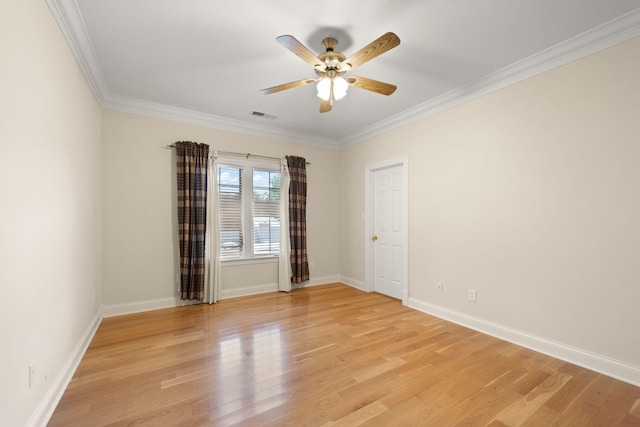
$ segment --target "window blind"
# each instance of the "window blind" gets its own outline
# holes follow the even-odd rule
[[[238,167],[220,165],[218,169],[219,214],[220,240],[220,254],[221,258],[236,258],[242,255],[244,242],[243,235],[243,214],[242,191],[242,169]]]
[[[268,255],[275,255],[279,254],[280,226],[280,172],[260,169],[253,169],[252,180],[252,222],[253,256]]]

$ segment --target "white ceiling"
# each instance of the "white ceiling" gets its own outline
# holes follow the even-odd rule
[[[636,0],[336,0],[313,1],[291,0],[47,0],[102,107],[294,141],[338,147],[353,143],[609,46],[640,35],[640,2]],[[316,53],[322,53],[321,40],[328,35],[338,40],[337,49],[348,56],[389,30],[401,38],[401,45],[358,68],[354,74],[398,85],[398,90],[389,97],[351,87],[345,99],[335,102],[332,112],[320,114],[314,84],[265,96],[258,92],[263,88],[315,76],[311,67],[275,41],[278,35],[291,34]],[[253,110],[273,115],[275,119],[253,117]]]

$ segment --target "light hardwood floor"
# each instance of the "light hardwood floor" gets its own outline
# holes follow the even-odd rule
[[[274,293],[222,301],[215,305],[188,306],[104,319],[52,418],[49,426],[198,426],[332,426],[397,426],[640,426],[640,388],[482,334],[402,306],[400,302],[374,293],[370,295],[338,283],[281,293]]]

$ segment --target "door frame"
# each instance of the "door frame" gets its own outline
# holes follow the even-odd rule
[[[402,251],[403,259],[401,275],[402,285],[402,305],[408,305],[409,290],[408,259],[408,160],[408,156],[404,155],[383,161],[371,164],[365,166],[365,211],[364,215],[365,225],[364,229],[365,233],[364,238],[365,252],[365,289],[369,292],[374,291],[374,281],[373,242],[371,238],[373,232],[374,204],[374,187],[373,176],[376,171],[398,166],[402,167],[402,187],[403,185],[402,205],[404,216],[402,235],[404,243]]]

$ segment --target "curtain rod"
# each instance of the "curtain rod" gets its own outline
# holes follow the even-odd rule
[[[218,151],[218,155],[226,155],[244,157],[248,159],[251,157],[256,158],[266,159],[280,161],[282,158],[254,154],[248,153],[244,153],[228,151]],[[176,145],[172,144],[168,144],[165,148],[170,149],[174,149]],[[311,164],[310,162],[306,162],[307,166]]]

